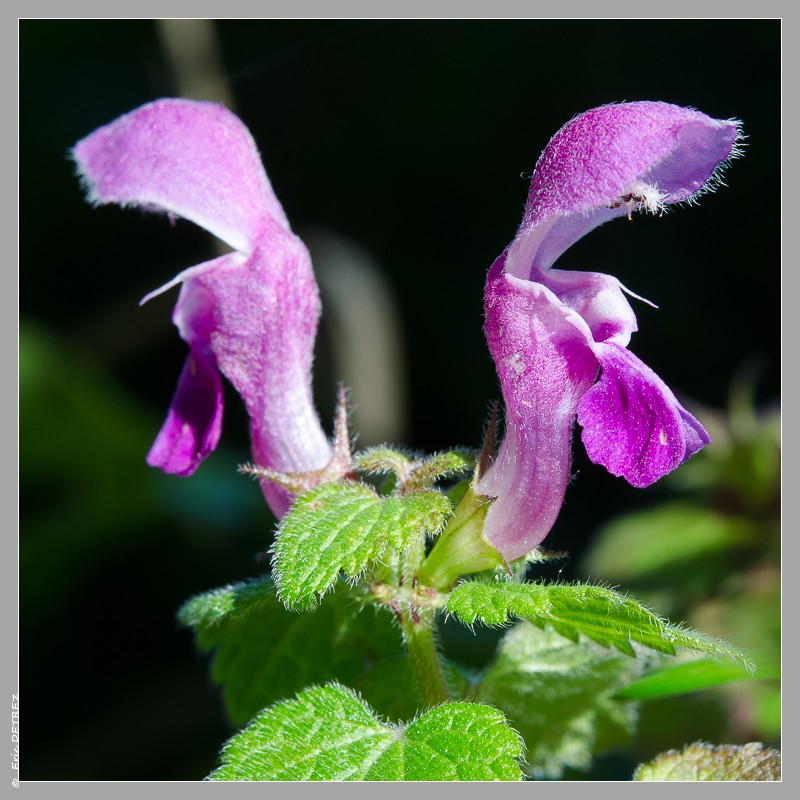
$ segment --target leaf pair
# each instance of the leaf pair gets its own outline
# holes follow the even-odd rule
[[[222,764],[209,778],[213,780],[240,781],[287,780],[364,781],[522,780],[518,763],[524,749],[520,738],[507,724],[502,713],[491,707],[465,702],[448,703],[434,708],[404,727],[383,723],[360,697],[349,688],[333,683],[303,691],[294,699],[279,703],[264,711],[227,744],[222,754]]]
[[[528,752],[524,772],[535,777],[559,777],[565,767],[588,768],[595,753],[628,741],[636,723],[636,699],[696,689],[709,684],[708,666],[699,678],[684,666],[670,668],[681,672],[679,683],[664,670],[640,678],[649,660],[629,657],[631,642],[652,643],[664,632],[673,646],[692,647],[716,656],[737,654],[731,648],[667,624],[632,600],[602,587],[501,583],[497,584],[463,583],[451,594],[448,610],[470,623],[504,624],[512,616],[527,617],[547,631],[527,621],[516,624],[501,643],[497,656],[479,682],[473,681],[473,699],[499,709],[524,738]],[[309,614],[294,614],[281,605],[271,579],[261,579],[226,587],[194,598],[181,609],[180,621],[195,628],[201,648],[215,648],[213,678],[223,685],[231,720],[240,725],[258,715],[261,721],[236,747],[260,749],[268,747],[255,733],[271,736],[278,719],[275,703],[297,695],[310,685],[335,683],[350,686],[347,707],[353,707],[354,690],[376,711],[359,711],[367,739],[366,750],[380,755],[381,767],[367,776],[386,775],[395,750],[388,751],[388,736],[413,735],[425,726],[404,728],[376,722],[374,712],[395,719],[413,720],[422,705],[398,631],[388,610],[361,606],[341,587]],[[288,737],[281,758],[289,762],[310,743]],[[742,678],[745,670],[718,665],[710,680]],[[322,770],[325,764],[303,756],[292,775],[303,769]],[[406,780],[417,774],[411,766],[415,758],[402,749]],[[235,757],[215,777],[236,777]],[[436,779],[447,779],[457,767],[448,762]],[[355,763],[353,775],[362,775],[364,762]],[[338,722],[332,727],[332,741],[338,736]],[[317,731],[322,743],[330,738]]]

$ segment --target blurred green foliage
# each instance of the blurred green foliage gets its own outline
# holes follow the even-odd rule
[[[745,369],[733,385],[727,412],[700,411],[713,442],[665,480],[663,502],[610,520],[599,532],[581,567],[584,574],[613,581],[673,620],[682,619],[695,628],[724,639],[743,649],[757,663],[756,680],[743,679],[703,693],[654,701],[643,706],[638,747],[648,756],[682,744],[687,730],[702,730],[701,737],[716,743],[759,741],[777,745],[780,737],[780,660],[781,656],[780,547],[780,417],[778,408],[755,410],[753,372]],[[714,666],[685,665],[683,675],[711,686],[725,679]],[[651,687],[656,697],[660,689]]]
[[[46,614],[55,601],[63,602],[110,553],[149,541],[151,548],[165,521],[180,525],[198,535],[210,528],[216,532],[241,530],[258,517],[260,493],[245,479],[221,465],[231,457],[209,462],[191,481],[171,479],[143,465],[147,445],[157,429],[157,417],[137,403],[104,374],[99,365],[48,334],[43,328],[23,321],[20,332],[20,437],[25,444],[20,453],[21,502],[24,524],[19,570],[27,579],[20,584],[20,598],[26,619]]]
[[[20,330],[20,546],[19,567],[22,691],[28,695],[24,776],[56,779],[139,779],[150,776],[192,779],[211,770],[228,729],[209,689],[206,665],[196,658],[190,635],[179,636],[174,618],[177,607],[190,593],[253,570],[253,555],[269,546],[271,521],[257,486],[234,472],[246,454],[223,448],[189,480],[175,479],[147,467],[143,458],[160,421],[156,412],[133,399],[94,358],[42,326],[23,320]],[[92,759],[82,757],[84,737],[65,742],[59,720],[74,720],[76,697],[93,707],[84,720],[84,736],[92,741]],[[129,757],[146,739],[155,753],[148,764]]]
[[[635,659],[586,639],[575,643],[557,632],[540,630],[530,623],[522,621],[508,632],[501,643],[496,659],[485,674],[476,695],[477,699],[502,709],[527,744],[526,773],[537,778],[560,778],[566,766],[589,772],[596,753],[627,743],[636,730],[637,703],[616,701],[615,693],[638,675],[648,659]]]

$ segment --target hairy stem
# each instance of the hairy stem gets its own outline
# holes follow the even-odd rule
[[[437,641],[435,611],[429,608],[422,608],[413,600],[402,605],[398,615],[413,671],[425,705],[430,707],[449,700],[450,694],[443,668]],[[400,583],[406,590],[410,589],[412,598],[418,585],[418,574],[420,566],[425,558],[426,532],[421,530],[417,543],[405,555],[401,561],[400,570]]]
[[[403,612],[401,624],[413,671],[426,706],[433,706],[447,701],[451,698],[440,657],[435,632],[435,615],[429,611],[420,615],[413,609]]]

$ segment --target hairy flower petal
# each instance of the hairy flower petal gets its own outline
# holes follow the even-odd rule
[[[269,183],[250,133],[234,114],[222,106],[208,102],[165,99],[141,107],[96,130],[74,146],[74,156],[87,185],[89,201],[96,203],[114,203],[163,210],[190,220],[211,232],[237,250],[247,251],[258,236],[265,218],[270,218],[289,230],[285,215]]]
[[[239,392],[249,413],[254,459],[258,465],[280,473],[320,470],[331,460],[333,452],[320,425],[311,393],[311,367],[320,307],[317,288],[307,249],[291,232],[282,209],[274,195],[249,132],[237,117],[220,105],[186,100],[161,100],[142,107],[95,131],[76,145],[73,153],[92,202],[140,206],[191,219],[231,245],[236,251],[184,271],[147,299],[179,282],[182,289],[172,318],[191,351],[165,422],[148,456],[148,462],[174,474],[189,475],[216,446],[221,430],[222,388],[218,371],[225,375]],[[285,513],[293,497],[284,488],[265,483],[264,494],[277,515]]]
[[[187,297],[204,297],[214,312],[213,326],[208,337],[219,368],[241,395],[250,418],[252,448],[255,463],[278,472],[297,472],[322,469],[332,457],[332,449],[320,425],[314,405],[310,378],[320,305],[309,254],[300,240],[273,224],[266,225],[262,237],[244,262],[234,267],[221,263],[217,268],[200,272],[183,284]],[[290,495],[280,487],[265,482],[263,488],[271,507],[280,516],[288,509]],[[189,310],[183,297],[176,310],[176,323],[182,331],[199,318],[196,298]]]
[[[168,473],[187,476],[193,473],[197,467],[216,447],[221,434],[223,405],[223,395],[222,382],[213,357],[192,351],[187,358],[165,421],[147,456],[147,463]]]
[[[603,106],[580,114],[556,133],[543,152],[534,171],[523,220],[511,250],[523,245],[527,253],[523,259],[512,257],[510,267],[517,276],[539,280],[564,251],[598,225],[636,210],[658,212],[669,204],[687,200],[716,187],[720,172],[730,158],[738,154],[739,124],[730,120],[715,120],[700,112],[661,102],[635,102]]]
[[[506,430],[497,459],[480,480],[479,490],[496,498],[486,518],[484,534],[506,559],[519,557],[544,539],[560,508],[569,477],[571,431],[576,414],[590,458],[636,486],[646,486],[669,472],[710,441],[705,429],[679,403],[658,376],[625,349],[637,328],[636,317],[618,279],[601,273],[557,270],[552,266],[566,249],[601,223],[639,210],[660,214],[668,204],[688,200],[716,186],[721,168],[738,152],[739,125],[735,121],[715,120],[695,110],[658,102],[639,102],[605,106],[582,113],[564,126],[548,143],[534,171],[523,220],[514,240],[488,273],[485,300],[487,342],[496,364],[506,408]]]
[[[681,464],[710,441],[704,427],[679,404],[674,395],[656,374],[626,349],[613,344],[598,344],[594,349],[602,368],[599,381],[585,393],[578,404],[578,421],[582,428],[582,439],[591,460],[606,467],[612,474],[623,477],[634,487],[646,487]]]
[[[738,135],[738,126],[734,121],[715,120],[698,111],[661,102],[644,101],[601,106],[579,115],[560,129],[547,145],[535,168],[522,225],[523,229],[553,217],[590,213],[598,209],[610,207],[631,192],[649,185],[663,194],[662,203],[670,203],[685,200],[706,188],[720,165],[732,156]],[[616,216],[627,214],[627,208],[621,206],[615,209]]]
[[[520,557],[536,547],[548,533],[561,508],[570,470],[572,428],[579,399],[595,379],[599,366],[589,345],[590,333],[580,316],[563,304],[543,285],[515,278],[503,271],[504,261],[502,256],[490,271],[486,286],[487,340],[498,371],[505,404],[505,435],[495,461],[479,481],[476,488],[481,494],[497,498],[488,513],[483,534],[507,560]]]

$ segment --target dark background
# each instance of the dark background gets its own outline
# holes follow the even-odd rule
[[[559,265],[612,273],[661,309],[635,303],[640,329],[630,347],[680,395],[705,406],[724,406],[733,376],[745,365],[757,367],[759,404],[775,402],[779,392],[779,214],[780,24],[778,20],[429,21],[216,21],[225,80],[241,117],[257,141],[274,188],[297,232],[324,225],[370,251],[399,306],[408,367],[406,445],[430,451],[458,444],[478,445],[489,404],[500,394],[481,331],[484,272],[513,236],[524,206],[528,177],[549,137],[576,113],[607,102],[648,99],[693,106],[714,117],[743,120],[747,152],[724,176],[728,187],[662,219],[640,217],[600,228],[567,252]],[[21,377],[21,490],[20,621],[23,779],[198,779],[212,770],[220,744],[229,735],[222,704],[188,632],[178,629],[174,612],[189,595],[259,572],[254,556],[269,545],[272,522],[256,488],[233,471],[248,458],[244,414],[235,395],[228,395],[222,448],[188,481],[149,470],[143,461],[171,397],[186,350],[169,322],[174,292],[139,310],[137,300],[181,270],[213,256],[208,235],[192,226],[113,208],[93,210],[84,202],[67,150],[96,127],[148,101],[179,92],[154,21],[22,21],[20,25]],[[578,555],[600,522],[648,497],[592,465],[575,446],[576,479],[548,545]],[[328,425],[337,376],[323,321],[315,371],[318,405]]]

